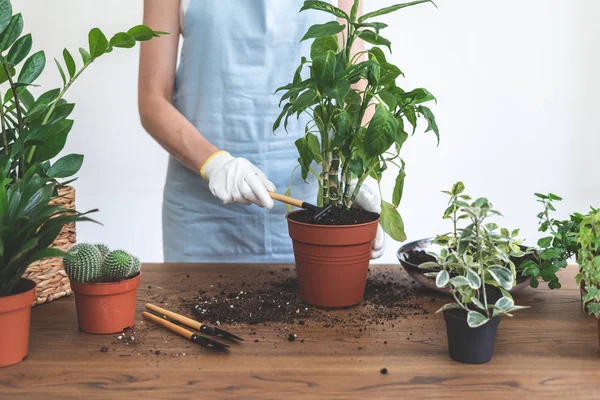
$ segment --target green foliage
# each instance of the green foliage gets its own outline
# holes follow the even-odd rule
[[[100,277],[103,260],[102,254],[96,246],[85,243],[81,243],[73,246],[69,251],[70,258],[65,258],[63,263],[66,271],[71,281],[84,283],[97,281]]]
[[[29,265],[38,260],[51,257],[63,257],[67,254],[55,248],[49,248],[65,225],[71,223],[91,220],[83,214],[56,206],[49,203],[55,193],[57,184],[46,177],[35,174],[36,166],[32,166],[30,170],[19,181],[11,183],[7,177],[0,177],[0,296],[9,296]]]
[[[455,301],[442,307],[438,312],[453,308],[462,309],[467,313],[467,323],[472,328],[482,326],[495,316],[512,316],[512,312],[525,308],[521,306],[516,306],[509,293],[516,282],[516,267],[510,257],[521,257],[532,252],[532,248],[523,253],[520,246],[521,241],[516,238],[518,230],[510,232],[506,229],[500,229],[496,223],[488,222],[489,218],[501,215],[486,198],[479,198],[474,201],[464,193],[465,187],[462,182],[456,182],[450,191],[443,191],[450,196],[448,205],[443,215],[443,219],[451,220],[453,227],[452,232],[437,236],[436,241],[442,248],[440,252],[432,255],[436,257],[437,262],[424,263],[419,267],[426,269],[439,269],[435,273],[437,287],[450,289]],[[488,300],[488,290],[494,286],[503,296],[492,305]],[[466,221],[466,226],[459,228],[459,221]]]
[[[69,252],[70,258],[64,258],[65,267],[70,279],[76,282],[88,283],[107,282],[116,282],[134,277],[139,273],[141,266],[140,260],[136,257],[122,250],[111,251],[106,245],[102,244],[91,245],[93,244],[82,243],[74,246]]]
[[[62,83],[61,88],[45,92],[36,99],[28,89],[44,71],[47,59],[44,51],[31,52],[33,46],[31,34],[22,35],[23,21],[21,14],[12,15],[12,7],[9,0],[0,0],[0,83],[8,82],[7,86],[0,94],[0,136],[0,164],[9,166],[5,172],[13,183],[24,177],[25,172],[35,165],[37,174],[54,180],[71,177],[77,173],[82,164],[82,155],[68,155],[52,164],[51,160],[63,150],[74,121],[67,119],[75,105],[67,103],[63,96],[81,74],[98,58],[112,51],[114,47],[131,48],[139,41],[149,40],[162,34],[142,25],[134,27],[127,32],[118,33],[109,41],[104,33],[96,27],[89,32],[87,49],[79,48],[82,63],[78,66],[71,53],[65,48],[62,54],[62,60],[54,58]]]
[[[383,173],[390,164],[399,168],[391,204],[383,202],[380,221],[384,230],[395,240],[405,240],[403,222],[396,208],[399,204],[404,186],[405,168],[399,152],[409,135],[404,128],[410,124],[414,133],[420,116],[427,122],[427,131],[433,131],[438,138],[439,132],[432,110],[420,104],[436,100],[425,88],[406,92],[396,84],[402,73],[398,67],[388,62],[381,47],[391,49],[391,42],[379,34],[386,24],[371,19],[397,10],[430,1],[424,0],[395,5],[358,17],[359,0],[355,0],[350,15],[344,11],[324,1],[305,1],[301,10],[315,10],[331,14],[346,22],[333,21],[311,27],[301,40],[313,39],[309,59],[303,56],[291,82],[276,91],[283,91],[281,100],[282,109],[272,128],[275,132],[281,125],[287,130],[289,118],[307,113],[311,118],[305,129],[305,136],[296,141],[302,177],[306,179],[310,173],[316,175],[319,181],[318,204],[350,208],[366,178],[371,176],[380,182]],[[353,56],[350,50],[359,39],[373,45],[370,49]],[[368,107],[375,107],[375,112],[372,120],[362,123]],[[321,171],[315,171],[311,166],[313,162],[321,164]],[[354,190],[350,190],[353,180],[358,180]],[[302,78],[305,70],[310,73],[307,79]],[[360,82],[366,89],[358,89]]]
[[[543,211],[537,215],[540,224],[539,231],[548,235],[538,240],[539,251],[535,253],[536,260],[526,260],[522,265],[522,275],[531,277],[531,287],[538,287],[540,280],[547,282],[550,289],[556,289],[561,287],[557,273],[560,269],[565,268],[568,264],[568,260],[577,253],[579,246],[576,239],[580,224],[583,216],[580,214],[572,214],[568,220],[559,220],[552,217],[552,213],[556,211],[555,202],[561,201],[562,198],[552,193],[546,194],[535,193],[539,202],[543,204]]]
[[[586,305],[588,313],[600,319],[600,210],[592,208],[590,212],[582,218],[579,227],[579,231],[576,236],[576,240],[579,247],[577,254],[577,261],[579,265],[579,272],[576,279],[578,284],[584,283],[587,293],[583,298],[584,310]]]

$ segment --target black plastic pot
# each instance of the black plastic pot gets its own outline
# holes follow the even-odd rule
[[[493,318],[484,325],[477,328],[470,328],[467,323],[467,314],[464,310],[452,309],[443,312],[446,324],[449,354],[451,358],[456,361],[471,364],[477,364],[489,362],[492,358],[498,325],[501,322],[499,317]]]

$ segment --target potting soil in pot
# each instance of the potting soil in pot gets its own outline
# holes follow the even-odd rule
[[[320,225],[353,225],[362,224],[374,221],[378,219],[380,215],[366,211],[359,208],[351,208],[349,211],[338,207],[332,207],[327,215],[317,223]],[[297,222],[313,224],[315,222],[313,218],[313,212],[306,210],[301,210],[290,215],[291,219]]]

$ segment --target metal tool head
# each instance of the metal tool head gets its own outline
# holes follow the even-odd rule
[[[317,210],[314,215],[313,217],[314,221],[318,222],[322,220],[331,212],[333,205],[331,205],[331,204],[327,206]]]
[[[212,339],[208,338],[195,334],[191,336],[191,341],[203,347],[208,348],[213,348],[217,350],[224,350],[231,347],[227,345],[219,342]]]
[[[200,331],[205,334],[215,336],[220,336],[224,338],[237,340],[241,341],[245,340],[244,339],[231,333],[219,328],[213,327],[205,324],[201,324]]]

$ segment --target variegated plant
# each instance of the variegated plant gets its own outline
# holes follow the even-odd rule
[[[493,222],[489,222],[490,217],[501,215],[486,198],[479,198],[474,201],[464,193],[464,184],[460,182],[454,184],[451,191],[443,191],[451,197],[443,218],[453,221],[453,231],[437,237],[435,242],[442,246],[441,252],[431,254],[438,261],[424,263],[419,266],[426,269],[439,269],[439,271],[426,273],[436,278],[436,285],[441,288],[449,288],[456,302],[444,305],[438,312],[453,309],[463,309],[467,314],[468,327],[474,328],[484,325],[493,317],[512,316],[511,313],[526,307],[516,305],[508,291],[512,289],[516,282],[516,267],[511,258],[522,257],[534,250],[521,251],[521,241],[517,239],[518,229],[511,232]],[[490,304],[488,290],[493,286],[501,292],[502,297],[494,303]],[[463,228],[458,227],[461,220],[468,221],[468,225]]]

